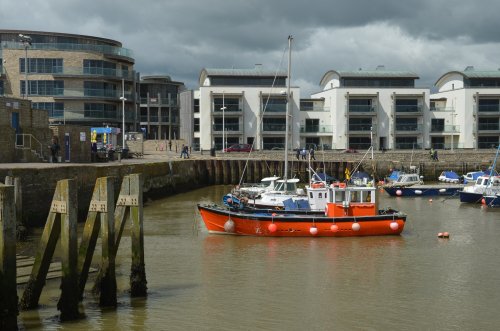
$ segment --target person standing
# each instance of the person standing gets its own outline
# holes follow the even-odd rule
[[[56,163],[58,162],[58,155],[60,148],[60,146],[56,137],[53,137],[52,139],[52,143],[49,147],[51,152],[51,162]]]
[[[180,158],[183,158],[185,153],[185,147],[183,143],[181,150]]]
[[[301,152],[301,156],[302,160],[306,160],[306,156],[307,152],[305,147],[304,147]]]
[[[296,153],[296,157],[298,161],[300,159],[300,155],[301,151],[300,148],[297,148]]]

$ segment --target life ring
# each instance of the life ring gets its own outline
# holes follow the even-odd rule
[[[339,183],[339,188],[346,188],[346,183]]]
[[[324,183],[320,182],[315,182],[317,183],[312,183],[312,188],[323,188],[325,186]]]

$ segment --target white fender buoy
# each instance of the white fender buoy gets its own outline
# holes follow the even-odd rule
[[[309,232],[313,235],[316,235],[318,232],[318,230],[316,226],[312,226],[309,231],[311,231]]]
[[[352,230],[355,231],[359,231],[361,226],[360,225],[360,224],[356,222],[352,224]]]
[[[396,195],[401,196],[402,195],[402,191],[401,190],[397,190],[396,193]]]
[[[440,191],[438,192],[442,193],[446,192],[446,189],[443,188],[438,190]]]
[[[235,224],[233,220],[229,219],[225,222],[224,226],[224,230],[229,233],[233,233],[235,230]]]
[[[339,228],[338,225],[334,224],[332,224],[330,228],[331,231],[334,232],[338,232]]]
[[[422,191],[420,190],[415,190],[415,194],[420,195],[422,194]]]
[[[397,222],[395,221],[394,221],[390,223],[390,228],[394,231],[398,230],[399,226]]]

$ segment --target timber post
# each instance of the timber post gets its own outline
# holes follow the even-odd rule
[[[99,295],[99,305],[102,307],[116,307],[117,303],[117,289],[115,273],[115,259],[116,255],[114,225],[114,183],[112,177],[97,178],[84,227],[82,239],[79,250],[78,264],[79,284],[79,299],[82,300],[90,266],[100,230],[101,230],[102,245],[102,258],[100,272],[96,280],[94,289]]]
[[[24,237],[26,233],[26,229],[23,222],[22,213],[22,189],[21,180],[19,177],[5,176],[5,185],[14,185],[14,199],[16,219],[16,232],[19,238]]]
[[[0,184],[0,299],[0,330],[17,330],[18,303],[16,277],[16,221],[14,209],[14,187]]]
[[[115,245],[115,249],[118,248],[121,237],[127,218],[130,218],[132,224],[131,231],[132,259],[130,280],[131,292],[131,297],[143,297],[147,295],[147,283],[145,271],[144,248],[143,215],[143,184],[144,178],[142,174],[131,174],[123,178],[122,184],[115,211],[115,232],[116,238]]]
[[[37,307],[41,293],[59,236],[61,237],[61,261],[62,266],[61,295],[57,305],[58,310],[61,312],[60,319],[63,321],[70,320],[74,320],[80,317],[78,309],[78,291],[77,256],[77,193],[75,181],[71,179],[67,179],[58,181],[52,202],[51,207],[36,256],[31,275],[24,292],[21,302],[21,309],[32,309]]]

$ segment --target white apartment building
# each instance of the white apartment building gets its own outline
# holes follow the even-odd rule
[[[500,142],[500,70],[482,71],[476,70],[472,67],[468,67],[463,71],[450,71],[441,76],[436,83],[439,92],[432,95],[430,100],[431,114],[430,139],[433,146],[448,148],[466,148],[471,149],[496,148]]]
[[[259,64],[252,69],[203,69],[200,74],[199,83],[199,91],[192,92],[193,102],[193,146],[199,146],[203,151],[213,148],[220,150],[236,143],[244,143],[253,144],[256,150],[285,149],[287,94],[287,74],[263,69]],[[289,148],[295,148],[299,146],[301,128],[299,120],[300,88],[291,86],[290,92]]]
[[[404,71],[389,71],[380,66],[375,70],[340,71],[332,70],[325,73],[320,82],[322,91],[311,95],[314,100],[323,100],[323,104],[317,101],[316,106],[319,112],[305,112],[301,119],[307,127],[307,121],[313,118],[331,132],[319,138],[322,144],[330,144],[335,149],[367,149],[372,145],[377,149],[421,149],[429,146],[429,125],[430,120],[429,107],[430,90],[426,88],[415,88],[415,80],[419,78],[415,73]]]

